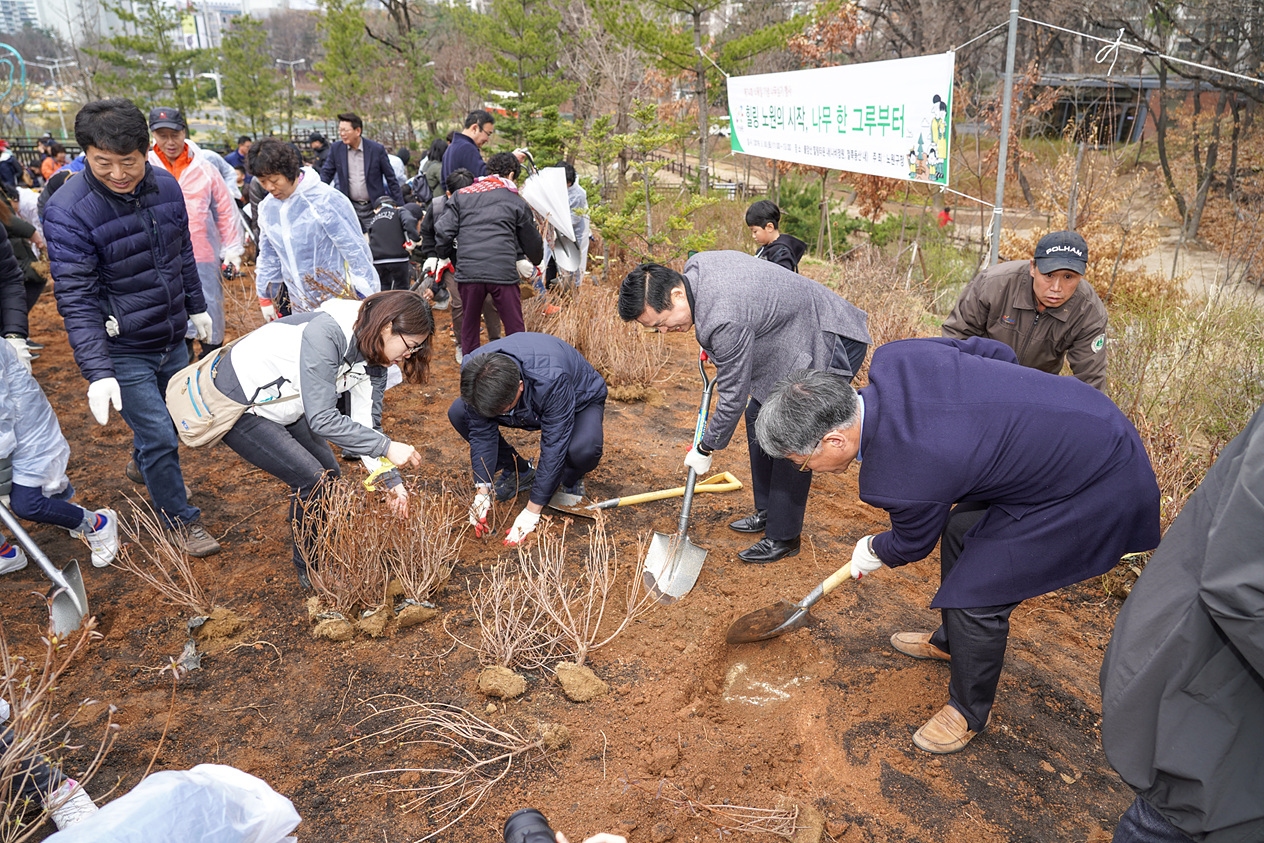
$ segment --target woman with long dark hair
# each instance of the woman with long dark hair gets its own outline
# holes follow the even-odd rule
[[[291,487],[290,519],[293,531],[293,559],[301,585],[310,586],[299,543],[310,541],[309,510],[326,477],[337,477],[341,471],[329,443],[360,455],[370,472],[377,469],[383,456],[396,466],[420,466],[420,456],[410,444],[390,440],[381,430],[381,412],[388,366],[398,365],[406,382],[420,384],[428,379],[434,323],[429,306],[418,292],[400,290],[374,294],[361,301],[331,299],[317,309],[272,321],[236,342],[215,367],[214,385],[229,398],[251,406],[221,441],[250,463],[276,477]],[[382,477],[391,509],[406,514],[409,493],[394,469]],[[339,395],[349,393],[349,412],[345,416],[337,407]]]

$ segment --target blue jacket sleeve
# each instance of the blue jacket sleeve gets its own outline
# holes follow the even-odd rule
[[[108,304],[102,301],[99,272],[99,258],[89,231],[69,210],[57,203],[50,203],[46,210],[45,232],[54,284],[54,293],[76,361],[84,378],[90,382],[115,376],[108,350],[108,340],[105,328]]]
[[[7,234],[0,225],[0,335],[16,334],[26,338],[28,334],[28,318],[26,306],[26,297],[23,273],[15,257]]]
[[[573,429],[577,402],[575,388],[569,376],[562,375],[550,385],[543,397],[544,403],[540,413],[541,434],[540,455],[530,494],[530,502],[541,505],[547,504],[558,487]]]
[[[491,485],[496,472],[499,440],[499,426],[496,420],[480,416],[467,408],[467,414],[470,436],[469,441],[472,471],[475,485]]]

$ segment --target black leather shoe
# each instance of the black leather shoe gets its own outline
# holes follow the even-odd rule
[[[749,548],[738,553],[738,558],[747,563],[771,563],[789,557],[798,555],[801,541],[799,537],[789,540],[776,540],[765,537]]]
[[[730,528],[738,532],[745,533],[757,533],[765,531],[767,520],[767,510],[757,510],[754,514],[745,517],[729,524]]]

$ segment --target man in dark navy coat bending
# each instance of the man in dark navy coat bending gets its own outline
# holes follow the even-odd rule
[[[583,477],[598,465],[603,451],[603,420],[607,389],[603,378],[576,349],[553,335],[519,332],[479,347],[464,358],[461,375],[461,397],[451,404],[448,415],[453,426],[469,444],[476,491],[469,518],[478,536],[488,531],[487,518],[493,492],[497,500],[506,501],[529,488],[530,499],[507,534],[506,545],[516,545],[534,530],[543,508],[557,491],[583,496]],[[540,457],[535,466],[520,456],[498,431],[500,426],[541,431]]]
[[[1134,427],[1108,397],[1083,382],[1019,366],[1011,348],[994,340],[929,338],[886,343],[875,351],[869,370],[870,385],[855,392],[843,376],[801,369],[782,381],[765,402],[756,425],[763,450],[814,471],[842,473],[854,459],[859,465],[859,497],[889,513],[891,530],[861,539],[852,555],[852,576],[922,560],[941,542],[941,585],[931,605],[941,610],[942,624],[934,633],[898,632],[890,639],[896,650],[913,657],[951,662],[949,702],[914,734],[915,745],[931,753],[957,752],[988,724],[1005,652],[1010,612],[1023,600],[1109,571],[1124,554],[1151,549],[1159,543],[1159,490],[1147,455]]]

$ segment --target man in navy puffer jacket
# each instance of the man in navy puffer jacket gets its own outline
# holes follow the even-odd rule
[[[44,223],[56,298],[78,366],[89,383],[88,405],[99,424],[106,425],[111,403],[134,432],[134,462],[174,541],[192,556],[210,556],[221,547],[197,522],[201,511],[189,504],[178,458],[178,439],[164,400],[168,380],[189,362],[183,333],[191,320],[201,341],[209,341],[211,326],[195,264],[183,194],[175,177],[146,163],[149,135],[146,117],[127,99],[113,99],[87,103],[75,118],[75,138],[88,157],[85,171],[67,180],[47,205]]]

